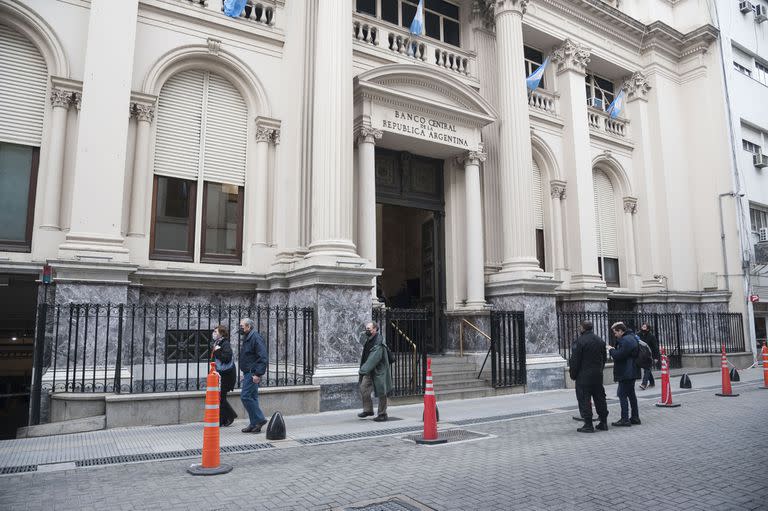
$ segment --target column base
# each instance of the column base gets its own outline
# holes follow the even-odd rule
[[[520,257],[503,261],[500,273],[509,273],[525,275],[530,277],[534,275],[543,273],[539,265],[539,261],[535,258],[527,257]]]
[[[128,255],[129,251],[123,246],[125,240],[121,237],[104,236],[95,234],[68,233],[65,242],[59,246],[58,257],[62,260],[75,260],[114,263],[127,263],[129,259]]]
[[[348,257],[360,258],[357,254],[355,245],[351,242],[347,240],[324,240],[322,241],[310,243],[309,249],[308,258],[318,258]]]

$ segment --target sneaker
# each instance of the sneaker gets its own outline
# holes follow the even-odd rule
[[[600,422],[595,428],[596,431],[608,431],[608,426],[606,422]]]
[[[587,425],[585,424],[583,427],[577,428],[577,432],[584,433],[594,433],[595,429],[591,424]]]
[[[381,415],[377,415],[373,420],[373,421],[378,422],[383,422],[388,420],[388,418],[387,414],[379,414]]]
[[[639,389],[642,390],[646,390],[648,386],[644,384],[640,384],[642,385],[639,385]]]
[[[250,426],[250,425],[240,430],[244,433],[251,433],[255,431],[256,429],[256,427],[254,426]]]
[[[375,415],[374,414],[372,411],[368,412],[364,411],[362,412],[357,414],[357,415],[359,418],[363,418],[371,416]]]
[[[264,419],[265,420],[260,421],[254,428],[252,432],[255,433],[260,433],[262,429],[262,427],[268,423],[268,420]]]
[[[629,422],[633,425],[639,425],[641,424],[641,420],[638,418],[630,418]]]
[[[613,422],[611,425],[615,427],[630,427],[632,424],[629,420],[623,419],[616,422]]]

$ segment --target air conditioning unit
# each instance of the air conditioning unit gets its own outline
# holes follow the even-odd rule
[[[747,13],[752,11],[753,9],[753,4],[750,2],[746,1],[742,1],[740,2],[739,3],[739,8],[742,14],[743,13]]]
[[[753,154],[753,163],[755,167],[759,168],[763,168],[768,167],[768,155],[764,155],[760,150],[755,154]]]
[[[589,106],[600,110],[604,110],[604,104],[603,99],[595,97],[591,97],[593,98],[589,98],[587,102]]]
[[[764,227],[758,229],[758,234],[759,242],[768,242],[768,228]]]
[[[766,6],[759,4],[754,5],[755,19],[756,23],[761,23],[768,20],[768,9]]]

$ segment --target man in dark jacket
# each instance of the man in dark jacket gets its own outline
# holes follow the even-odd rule
[[[658,342],[655,336],[652,332],[648,323],[642,323],[639,333],[639,338],[650,347],[654,361],[654,366],[660,357],[659,347]],[[651,368],[643,369],[643,375],[641,384],[639,387],[642,391],[649,387],[655,387],[655,383]]]
[[[608,412],[605,391],[603,384],[603,371],[606,360],[606,344],[600,337],[593,333],[593,325],[591,321],[583,321],[579,328],[581,334],[573,344],[569,364],[570,378],[576,382],[576,394],[581,415],[585,422],[583,427],[577,429],[578,432],[591,433],[596,429],[602,431],[608,431],[607,420]],[[594,401],[599,420],[597,427],[593,427],[592,418],[591,400]]]
[[[239,363],[240,370],[243,374],[241,394],[241,400],[249,416],[250,421],[248,426],[241,430],[245,433],[260,433],[263,426],[267,421],[259,406],[258,394],[259,386],[262,377],[266,371],[268,362],[268,355],[263,338],[255,329],[253,320],[246,318],[240,321],[240,333],[245,336],[240,350]]]
[[[611,330],[617,341],[616,347],[609,350],[610,355],[614,361],[614,381],[618,382],[617,396],[620,400],[621,412],[621,419],[617,422],[612,423],[613,426],[628,426],[641,424],[634,385],[636,380],[640,378],[640,369],[635,363],[639,346],[635,334],[630,332],[624,323],[619,322],[612,325]],[[632,414],[630,418],[629,411],[630,405]]]
[[[359,372],[360,378],[360,388],[363,405],[363,411],[357,415],[362,418],[374,415],[371,395],[372,391],[378,398],[378,414],[373,420],[377,422],[387,421],[387,395],[393,387],[387,348],[382,337],[378,332],[378,324],[372,321],[366,325],[366,341],[363,350]]]

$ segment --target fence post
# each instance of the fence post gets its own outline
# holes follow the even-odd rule
[[[38,318],[37,329],[35,338],[33,366],[33,379],[30,400],[30,412],[29,425],[36,425],[40,424],[41,393],[44,350],[45,340],[45,332],[47,321],[47,312],[48,304],[44,303],[39,307],[38,314]]]
[[[124,305],[119,303],[118,310],[118,327],[117,348],[115,368],[114,387],[114,393],[119,394],[121,393],[121,365],[123,326],[123,311]],[[109,329],[109,325],[107,325],[107,334]]]

